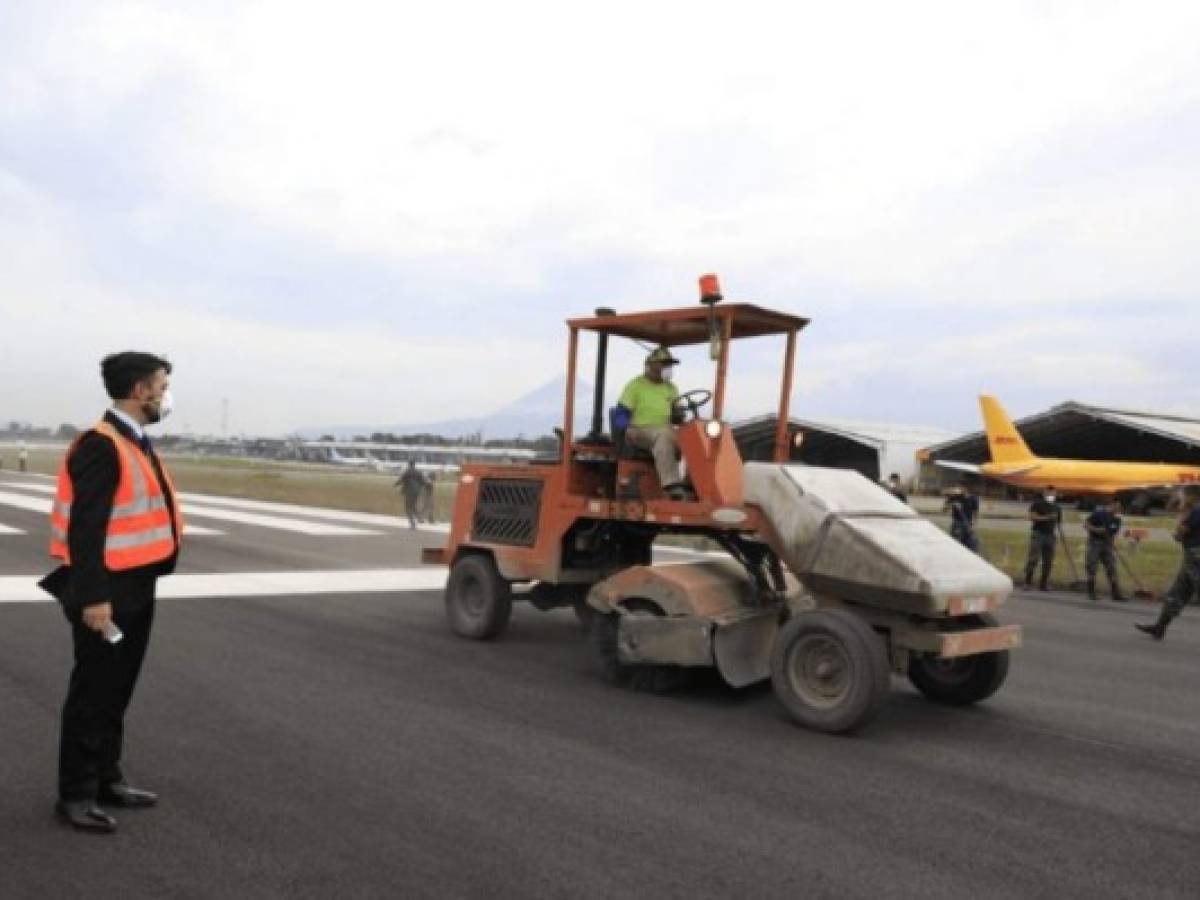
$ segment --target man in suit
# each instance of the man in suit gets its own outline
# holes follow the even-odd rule
[[[154,619],[156,579],[175,570],[183,525],[176,494],[168,472],[152,448],[144,429],[169,414],[173,402],[169,390],[170,362],[149,353],[126,352],[107,356],[101,363],[102,379],[113,404],[99,423],[73,442],[59,470],[57,495],[51,515],[51,554],[64,563],[41,583],[60,600],[73,633],[74,665],[62,714],[56,812],[61,821],[82,832],[111,833],[117,823],[103,806],[134,808],[155,806],[156,794],[130,786],[121,768],[124,717],[138,679]]]

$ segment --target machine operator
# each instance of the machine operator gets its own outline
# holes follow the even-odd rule
[[[630,381],[623,390],[617,404],[617,419],[628,422],[625,440],[632,446],[649,451],[653,456],[659,480],[664,492],[672,499],[679,500],[687,499],[690,493],[681,476],[678,459],[677,442],[673,425],[678,419],[677,401],[680,393],[672,381],[673,367],[679,362],[666,347],[658,347],[646,356],[644,373]]]

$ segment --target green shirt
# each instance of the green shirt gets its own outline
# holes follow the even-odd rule
[[[674,384],[668,381],[656,383],[643,375],[636,378],[629,382],[623,391],[618,402],[632,411],[631,427],[669,425],[671,420],[671,407],[673,402],[680,394]]]

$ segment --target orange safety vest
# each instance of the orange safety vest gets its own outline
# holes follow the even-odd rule
[[[114,572],[142,567],[168,559],[178,550],[183,524],[176,489],[164,465],[161,470],[171,494],[171,509],[156,477],[151,461],[138,444],[124,437],[108,422],[101,421],[92,430],[111,439],[117,451],[120,473],[106,535],[104,558],[105,567]],[[50,555],[70,565],[68,537],[74,491],[68,465],[82,434],[70,447],[59,470],[56,496],[51,511]]]

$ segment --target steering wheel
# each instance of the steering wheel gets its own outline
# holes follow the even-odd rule
[[[686,411],[690,413],[693,419],[700,418],[700,409],[712,399],[712,392],[704,389],[697,389],[682,394],[674,400],[676,408],[686,407]]]

